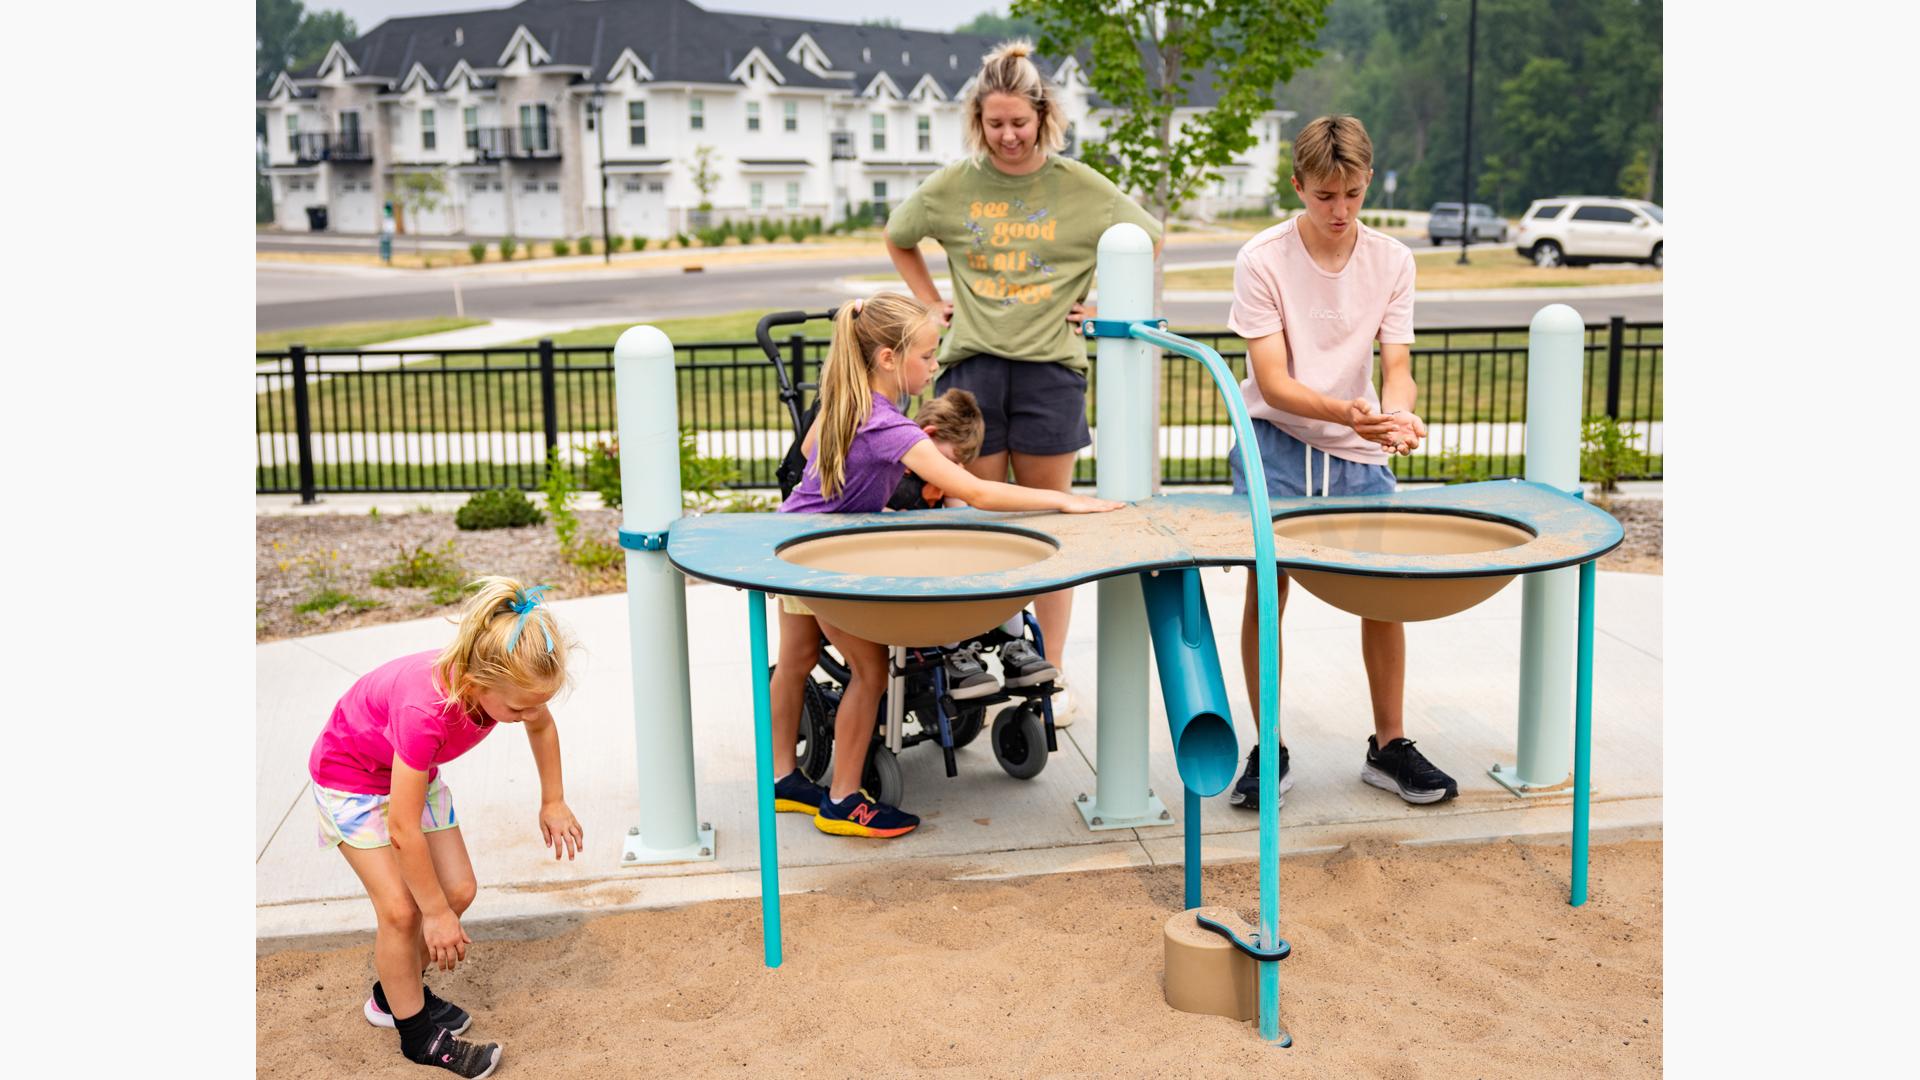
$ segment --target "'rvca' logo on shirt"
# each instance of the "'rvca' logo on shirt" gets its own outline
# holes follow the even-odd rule
[[[1336,309],[1315,307],[1310,309],[1309,318],[1336,321],[1344,320],[1345,316]]]

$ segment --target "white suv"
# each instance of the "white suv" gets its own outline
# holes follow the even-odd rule
[[[1641,200],[1592,196],[1565,196],[1534,201],[1520,223],[1516,236],[1517,252],[1543,268],[1587,262],[1639,261],[1663,268],[1663,211],[1659,205]]]

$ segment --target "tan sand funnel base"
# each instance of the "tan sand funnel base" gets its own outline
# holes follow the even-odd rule
[[[1452,514],[1380,511],[1291,515],[1274,522],[1275,536],[1284,541],[1350,551],[1402,555],[1465,554],[1503,550],[1532,542],[1534,534],[1508,523]],[[1383,577],[1290,569],[1287,574],[1324,602],[1367,619],[1389,622],[1420,621],[1444,617],[1471,607],[1491,597],[1512,580],[1514,575],[1436,578]]]
[[[803,540],[778,551],[784,561],[814,569],[879,577],[961,577],[1007,571],[1042,561],[1056,554],[1053,543],[1024,533],[982,528],[933,528],[863,530]],[[917,647],[945,644],[987,632],[1023,608],[1032,596],[1026,595],[979,600],[907,602],[808,597],[803,601],[825,621],[863,639],[884,644]]]
[[[1223,936],[1198,926],[1195,915],[1200,912],[1232,928],[1246,941],[1255,938],[1255,929],[1230,909],[1210,906],[1183,911],[1169,918],[1164,930],[1165,968],[1164,994],[1168,1005],[1185,1012],[1226,1016],[1241,1021],[1253,1020],[1257,1012],[1256,961],[1235,947]]]

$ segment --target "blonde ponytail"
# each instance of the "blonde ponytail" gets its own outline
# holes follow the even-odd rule
[[[540,597],[546,586],[526,587],[516,580],[501,576],[485,576],[468,584],[475,593],[463,610],[454,639],[434,661],[433,672],[448,703],[457,703],[470,714],[477,711],[472,695],[477,688],[510,686],[538,692],[556,692],[566,681],[566,660],[570,644]]]
[[[818,446],[815,461],[822,499],[832,501],[844,487],[846,461],[853,439],[872,414],[873,357],[882,348],[892,349],[902,360],[918,333],[935,318],[931,309],[916,299],[899,293],[884,292],[862,301],[850,300],[840,305],[835,315],[833,335],[821,376]]]

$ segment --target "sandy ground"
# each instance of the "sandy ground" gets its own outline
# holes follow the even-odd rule
[[[1252,1024],[1177,1012],[1163,1003],[1161,926],[1182,904],[1179,866],[966,883],[879,866],[824,893],[784,898],[785,966],[770,972],[761,965],[757,901],[730,901],[599,917],[536,940],[480,940],[459,972],[430,979],[438,992],[475,1013],[469,1036],[505,1045],[498,1076],[603,1078],[665,1074],[806,1077],[1259,1076],[1422,1078],[1654,1077],[1660,1075],[1662,1035],[1662,844],[1637,842],[1595,848],[1589,904],[1567,906],[1567,849],[1516,844],[1416,849],[1378,842],[1282,862],[1282,932],[1296,947],[1282,969],[1282,1023],[1297,1043],[1286,1051],[1261,1043]],[[265,1077],[424,1077],[397,1054],[397,1035],[368,1025],[358,1011],[373,978],[370,946],[325,952],[283,951],[257,960],[257,1070]],[[1257,865],[1210,868],[1207,900],[1257,911]]]

